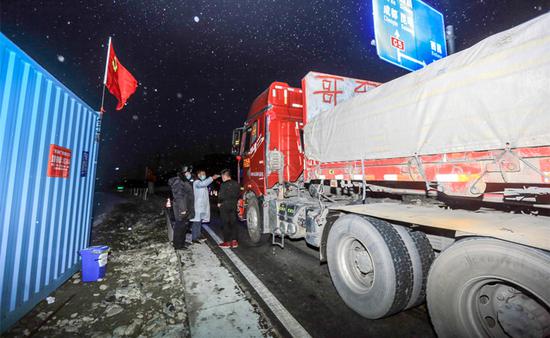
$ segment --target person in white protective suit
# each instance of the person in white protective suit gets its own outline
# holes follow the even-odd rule
[[[195,215],[193,219],[191,219],[192,225],[192,241],[195,243],[199,243],[199,239],[201,234],[201,227],[203,222],[206,223],[210,222],[210,212],[209,193],[208,186],[220,176],[218,174],[207,178],[204,170],[199,170],[197,173],[197,179],[193,182],[194,198]]]

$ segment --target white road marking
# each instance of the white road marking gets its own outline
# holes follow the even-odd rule
[[[275,315],[280,322],[290,334],[293,337],[306,338],[311,337],[307,331],[303,327],[269,290],[241,260],[232,250],[228,249],[222,250],[251,285],[261,298]],[[218,244],[222,242],[219,236],[207,225],[203,223],[203,227]]]

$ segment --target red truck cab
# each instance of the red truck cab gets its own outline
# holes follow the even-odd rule
[[[261,94],[256,98],[251,107],[243,127],[235,130],[233,137],[233,154],[240,156],[239,166],[240,170],[239,176],[244,190],[244,195],[252,193],[258,198],[264,195],[268,189],[273,187],[278,182],[278,172],[270,172],[267,160],[268,152],[278,150],[284,157],[284,182],[296,182],[303,172],[304,160],[304,155],[302,143],[303,113],[302,98],[302,90],[298,88],[292,88],[288,84],[280,82],[274,82]]]

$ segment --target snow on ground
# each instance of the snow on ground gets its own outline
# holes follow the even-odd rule
[[[165,226],[165,216],[163,212],[163,207],[164,199],[153,196],[150,200],[144,201],[137,198],[130,199],[129,202],[117,204],[111,212],[104,216],[102,222],[95,224],[92,231],[92,245],[109,245],[113,251],[122,251],[132,249],[141,248],[154,243],[164,243],[168,241]]]
[[[107,273],[103,281],[91,283],[82,283],[80,273],[76,274],[51,295],[55,300],[51,305],[44,300],[5,335],[8,337],[30,335],[44,337],[157,337],[184,337],[189,336],[183,286],[180,278],[181,266],[175,251],[167,241],[161,198],[148,201],[136,199],[130,199],[125,203],[117,205],[93,230],[92,243],[109,245],[112,249],[107,267]]]
[[[229,270],[221,262],[207,243],[194,244],[186,251],[175,251],[167,238],[166,220],[163,207],[164,199],[154,196],[147,201],[125,195],[102,196],[109,206],[102,213],[100,221],[95,222],[92,232],[92,245],[107,245],[111,247],[105,279],[97,282],[82,283],[80,271],[49,296],[55,300],[50,305],[45,299],[4,335],[8,337],[32,336],[43,337],[234,337],[259,337],[278,336],[249,293],[241,288]]]

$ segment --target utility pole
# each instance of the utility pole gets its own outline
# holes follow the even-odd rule
[[[456,37],[454,31],[454,26],[452,25],[447,25],[445,30],[445,34],[448,48],[448,55],[454,54],[456,50],[455,49],[455,41]]]

